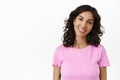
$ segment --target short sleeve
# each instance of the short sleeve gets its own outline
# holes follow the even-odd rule
[[[110,66],[109,60],[105,49],[106,48],[102,47],[101,56],[98,63],[100,67]]]
[[[62,60],[61,57],[61,51],[60,47],[57,47],[54,53],[52,66],[56,66],[61,67]]]

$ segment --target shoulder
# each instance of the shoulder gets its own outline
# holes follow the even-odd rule
[[[63,55],[67,50],[66,46],[65,48],[62,44],[57,46],[55,51],[55,55],[60,56],[62,57]]]
[[[62,44],[60,45],[58,45],[56,49],[56,51],[61,53],[65,53],[71,49],[71,47],[66,47]]]
[[[64,50],[68,48],[69,47],[65,47],[62,43],[61,45],[58,45],[57,48],[59,50]]]
[[[99,44],[97,47],[93,46],[92,45],[92,50],[93,52],[99,54],[97,55],[101,55],[106,54],[106,50],[102,44]]]
[[[105,50],[104,46],[101,44],[100,43],[97,47],[93,46],[92,45],[93,49],[102,51]]]
[[[93,46],[92,47],[93,54],[94,53],[96,54],[100,57],[106,54],[106,50],[102,44],[99,44],[97,47]]]

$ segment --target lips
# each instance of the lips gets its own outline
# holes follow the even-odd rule
[[[79,29],[81,28],[77,29],[82,33],[85,33],[87,31],[84,29]]]

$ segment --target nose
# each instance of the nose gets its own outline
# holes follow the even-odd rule
[[[86,27],[86,22],[84,20],[81,24],[82,29],[83,28]]]

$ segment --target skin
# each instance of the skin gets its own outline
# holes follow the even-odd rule
[[[92,29],[94,22],[94,18],[91,12],[90,11],[86,11],[81,13],[74,19],[73,23],[74,25],[75,34],[76,36],[74,44],[74,47],[79,48],[84,48],[88,46],[89,45],[86,40],[88,38],[86,38],[88,34],[89,34]],[[62,80],[60,79],[61,71],[60,73],[61,68],[56,66],[53,66],[53,80]],[[99,76],[100,80],[107,80],[107,72],[106,67],[100,67],[100,75]]]
[[[100,76],[99,74],[100,80],[107,80],[107,71],[106,67],[100,67]]]
[[[56,66],[53,66],[53,80],[61,80],[60,77],[61,73],[60,72],[61,68]]]
[[[74,28],[76,37],[74,44],[75,42],[74,47],[79,48],[83,48],[87,46],[88,46],[86,39],[87,35],[92,29],[94,21],[92,13],[88,11],[86,11],[81,13],[74,19],[73,24],[74,24]]]

